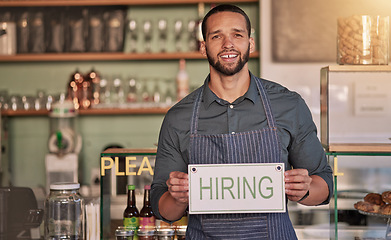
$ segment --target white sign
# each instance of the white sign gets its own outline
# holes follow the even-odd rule
[[[390,91],[391,83],[390,79],[376,79],[376,81],[372,81],[372,79],[359,80],[357,78],[355,81],[355,90],[354,94],[355,100],[355,114],[359,116],[385,116],[389,113],[390,109],[391,97]]]
[[[282,212],[286,211],[284,175],[284,163],[259,163],[255,164],[210,164],[188,165],[189,181],[189,214],[195,214],[234,213],[253,213]]]

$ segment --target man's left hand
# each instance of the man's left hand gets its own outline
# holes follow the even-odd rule
[[[288,199],[292,201],[298,201],[303,198],[308,191],[309,191],[311,182],[312,182],[312,178],[308,175],[308,170],[304,169],[294,169],[290,170],[285,171],[285,189]]]

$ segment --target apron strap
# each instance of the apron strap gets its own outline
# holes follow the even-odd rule
[[[198,130],[199,109],[199,107],[200,103],[201,105],[201,101],[203,93],[203,87],[201,87],[198,89],[198,93],[193,107],[192,120],[191,118],[190,134],[192,135],[197,134]]]
[[[262,101],[267,119],[269,127],[272,128],[276,128],[276,124],[272,112],[270,101],[267,95],[262,83],[260,79],[256,77],[254,77],[258,90],[261,96]]]

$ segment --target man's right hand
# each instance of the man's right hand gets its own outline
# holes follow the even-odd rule
[[[188,186],[188,174],[183,172],[175,171],[170,173],[169,178],[166,182],[166,183],[168,187],[168,191],[170,194],[177,202],[178,203],[187,205],[189,201]]]

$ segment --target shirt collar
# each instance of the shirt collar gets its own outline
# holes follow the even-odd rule
[[[203,96],[202,100],[205,108],[208,108],[212,103],[216,101],[217,103],[222,104],[226,103],[226,101],[221,99],[215,95],[209,87],[208,83],[209,83],[210,79],[210,75],[208,75],[204,82],[204,86]],[[255,77],[250,71],[250,84],[249,88],[245,94],[243,96],[238,98],[235,102],[241,101],[244,99],[248,99],[254,103],[259,96],[258,88],[257,87],[255,81]]]

